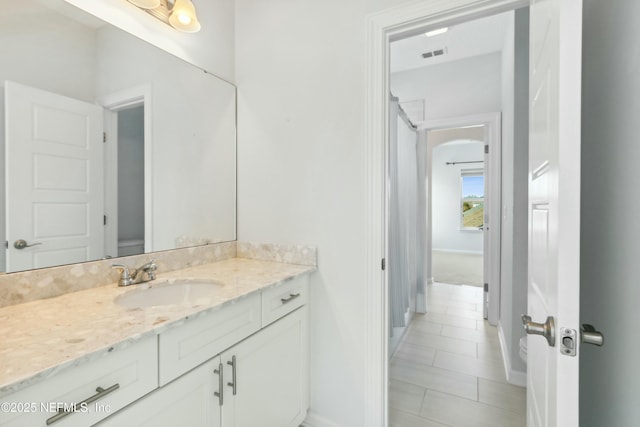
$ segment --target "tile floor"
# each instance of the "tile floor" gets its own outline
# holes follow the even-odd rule
[[[462,285],[453,285],[437,283],[428,287],[429,313],[416,316],[390,363],[390,383],[389,394],[391,427],[521,427],[525,426],[525,388],[510,385],[506,381],[497,330],[482,319],[482,288]]]

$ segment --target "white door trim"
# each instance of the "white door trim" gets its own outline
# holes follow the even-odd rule
[[[144,198],[145,212],[144,249],[145,253],[153,251],[152,232],[153,228],[152,205],[153,200],[152,189],[153,168],[152,163],[152,90],[151,85],[142,85],[110,94],[100,98],[97,102],[105,108],[105,128],[108,139],[110,135],[117,135],[117,112],[130,107],[144,105]],[[108,166],[117,164],[117,144],[106,144],[105,149],[105,213],[109,219],[105,228],[107,249],[117,255],[117,174],[112,173],[115,169]]]
[[[365,312],[365,385],[364,425],[373,427],[388,425],[387,391],[388,383],[388,291],[381,268],[381,259],[386,256],[384,231],[385,227],[385,159],[388,147],[389,41],[445,25],[449,25],[529,5],[529,0],[424,0],[367,16],[366,49],[366,119],[365,123],[366,141],[365,155],[366,167],[365,248],[366,307]]]
[[[427,131],[477,125],[484,125],[486,130],[485,144],[489,146],[489,164],[485,165],[485,170],[489,171],[487,177],[490,190],[489,207],[490,228],[487,234],[489,240],[488,245],[489,251],[488,258],[490,263],[486,276],[488,278],[490,298],[489,302],[488,319],[492,325],[497,325],[499,318],[501,285],[500,281],[501,227],[501,179],[502,173],[501,154],[502,150],[501,141],[502,128],[500,112],[494,112],[425,121],[419,125],[419,131]],[[430,236],[427,240],[427,264],[431,267],[431,259],[432,241]],[[431,237],[431,224],[432,214],[431,203],[428,203],[428,233]],[[429,165],[431,165],[431,159],[428,159]]]

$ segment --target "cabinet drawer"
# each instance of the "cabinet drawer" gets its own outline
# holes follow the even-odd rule
[[[123,349],[118,349],[100,358],[71,368],[41,382],[0,399],[16,406],[20,413],[7,413],[3,411],[0,425],[10,427],[34,427],[52,425],[57,427],[88,426],[110,415],[147,393],[157,388],[158,383],[157,372],[157,339],[155,336]],[[65,416],[57,416],[56,410],[63,407],[71,412]],[[82,403],[93,397],[88,403]],[[29,413],[24,410],[29,406]]]
[[[159,365],[160,385],[166,384],[181,375],[206,361],[260,329],[261,315],[261,302],[259,294],[254,294],[222,307],[217,311],[194,319],[190,319],[183,325],[169,330],[159,335]]]
[[[263,291],[262,296],[262,327],[267,325],[298,308],[306,304],[308,296],[308,279],[306,275],[294,278],[279,286]]]

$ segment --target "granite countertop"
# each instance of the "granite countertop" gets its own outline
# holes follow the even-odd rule
[[[114,284],[70,293],[56,297],[0,308],[0,397],[4,396],[51,376],[60,371],[99,357],[114,348],[124,347],[145,337],[156,335],[164,330],[182,324],[185,319],[214,311],[239,298],[281,283],[296,276],[315,271],[317,267],[241,258],[234,258],[166,273],[159,271],[155,281],[121,288]],[[125,293],[176,279],[204,279],[215,280],[223,285],[212,298],[197,306],[172,305],[143,308],[126,308],[114,303],[114,298]]]

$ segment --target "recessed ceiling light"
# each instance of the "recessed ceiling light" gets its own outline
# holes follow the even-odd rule
[[[434,30],[426,32],[425,34],[427,37],[431,37],[443,34],[447,32],[448,31],[448,27],[443,27],[445,28],[441,28]]]

